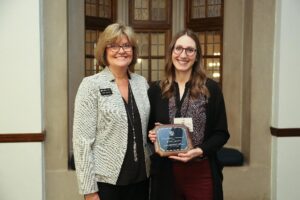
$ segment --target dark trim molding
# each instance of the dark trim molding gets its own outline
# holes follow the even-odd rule
[[[41,142],[45,141],[46,136],[46,132],[44,131],[41,133],[20,133],[2,134],[0,132],[0,143],[9,143],[26,142]]]
[[[300,128],[278,128],[270,127],[271,134],[274,136],[279,137],[299,137],[300,135]]]

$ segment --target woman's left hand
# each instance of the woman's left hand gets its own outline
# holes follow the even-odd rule
[[[176,156],[169,156],[169,158],[175,160],[183,162],[187,162],[197,157],[202,157],[203,155],[203,150],[198,147],[193,149],[192,149],[185,153],[178,153],[178,155]]]

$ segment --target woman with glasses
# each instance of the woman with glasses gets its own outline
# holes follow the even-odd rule
[[[165,75],[164,79],[151,85],[148,92],[151,108],[149,126],[150,130],[148,136],[153,143],[157,140],[156,132],[152,129],[157,125],[166,124],[184,124],[189,130],[193,147],[186,152],[166,157],[161,157],[157,154],[152,155],[151,172],[151,200],[223,200],[222,185],[222,167],[219,163],[216,156],[217,151],[226,143],[229,138],[225,108],[223,96],[218,84],[214,81],[206,76],[201,64],[202,60],[200,43],[196,34],[189,30],[184,30],[176,35],[170,43],[167,53],[167,60],[165,68]]]
[[[150,160],[147,145],[147,129],[149,117],[150,106],[147,94],[148,85],[146,79],[141,76],[131,72],[137,60],[137,42],[133,29],[127,26],[117,23],[108,26],[99,37],[95,53],[97,64],[104,68],[100,73],[84,78],[77,92],[75,103],[73,134],[73,145],[76,170],[79,187],[79,192],[85,196],[85,200],[144,200],[148,199],[148,181],[150,164]]]

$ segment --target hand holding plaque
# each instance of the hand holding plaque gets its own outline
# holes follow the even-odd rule
[[[177,155],[178,153],[185,152],[189,151],[192,147],[192,143],[188,129],[185,125],[179,124],[169,124],[167,125],[162,125],[156,126],[154,130],[156,133],[156,140],[154,144],[156,153],[163,157],[166,156]]]

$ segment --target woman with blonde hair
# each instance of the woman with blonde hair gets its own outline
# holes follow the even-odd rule
[[[75,104],[73,132],[73,141],[75,164],[79,188],[79,192],[85,196],[85,200],[148,200],[148,183],[150,160],[147,145],[147,128],[150,110],[150,106],[147,94],[148,85],[145,78],[132,72],[132,70],[137,60],[137,42],[133,29],[127,26],[117,23],[108,26],[99,37],[96,49],[95,55],[97,62],[103,69],[100,73],[84,78],[78,90],[76,97]]]

